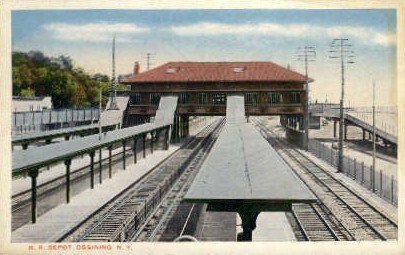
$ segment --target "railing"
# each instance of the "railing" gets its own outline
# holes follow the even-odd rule
[[[14,134],[43,131],[49,129],[51,125],[53,129],[57,128],[61,128],[67,125],[63,124],[71,124],[79,122],[90,122],[97,121],[99,117],[99,109],[92,107],[93,108],[69,109],[59,109],[38,111],[20,112],[14,112],[12,118],[12,130]]]
[[[380,112],[376,112],[375,124],[376,128],[377,128],[387,133],[392,135],[397,136],[398,130],[397,131],[397,126],[394,119],[396,116],[390,119],[387,115],[387,114],[391,114],[393,113]],[[351,111],[346,113],[349,114],[354,117],[362,121],[367,123],[372,124],[373,117],[371,112],[362,112]]]
[[[397,178],[393,175],[389,176],[382,170],[373,171],[373,167],[349,157],[345,156],[343,158],[343,173],[350,177],[363,186],[367,188],[388,202],[396,206],[398,205],[398,183]],[[322,159],[334,166],[337,167],[338,163],[338,151],[335,150],[318,141],[310,139],[309,142],[309,151],[316,155],[317,157]],[[373,182],[373,174],[375,178]]]

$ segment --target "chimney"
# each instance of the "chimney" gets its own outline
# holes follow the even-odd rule
[[[140,66],[138,61],[137,60],[134,64],[133,75],[135,75],[139,74]]]

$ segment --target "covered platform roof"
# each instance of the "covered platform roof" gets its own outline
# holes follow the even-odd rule
[[[61,137],[66,135],[70,135],[83,132],[86,131],[94,130],[99,128],[98,124],[89,124],[91,125],[86,125],[67,128],[58,129],[54,130],[32,133],[17,135],[12,137],[12,142],[13,144],[17,144],[27,142],[31,142],[43,140],[52,138]],[[111,126],[113,125],[108,125]]]
[[[63,160],[77,156],[115,143],[138,135],[142,135],[153,131],[165,128],[172,124],[177,103],[177,96],[163,96],[159,106],[159,115],[154,123],[148,123],[132,127],[112,131],[102,134],[101,139],[99,139],[99,134],[87,136],[80,139],[71,140],[56,144],[51,144],[46,146],[29,148],[26,150],[14,151],[12,157],[12,163],[13,175],[18,175],[22,171],[34,168],[38,168]]]
[[[242,240],[251,240],[252,231],[255,227],[257,215],[263,211],[291,211],[291,203],[312,203],[318,201],[315,196],[278,154],[274,149],[244,117],[244,96],[227,96],[227,122],[208,156],[184,198],[185,201],[197,203],[208,203],[208,210],[221,211],[237,211],[242,219],[242,226],[244,230]]]
[[[245,201],[249,202],[282,203],[314,202],[316,198],[273,148],[250,123],[246,122],[244,107],[244,100],[243,96],[227,96],[227,113],[226,124],[207,158],[185,197],[187,201],[209,203],[216,202],[231,203]]]
[[[136,135],[140,135],[164,127],[165,125],[157,126],[149,123],[137,126],[103,133],[100,140],[98,134],[88,136],[78,139],[67,141],[62,143],[52,144],[46,146],[29,148],[25,150],[14,151],[12,157],[12,163],[13,175],[17,175],[20,171],[34,168],[38,168],[63,160],[70,158],[104,147],[122,140],[127,139]]]
[[[235,203],[239,202],[260,203],[304,203],[313,202],[317,199],[309,190],[305,184],[298,178],[292,170],[280,157],[277,153],[251,124],[247,123],[240,123],[242,124],[225,125],[217,141],[185,197],[187,201],[210,203],[214,202]]]

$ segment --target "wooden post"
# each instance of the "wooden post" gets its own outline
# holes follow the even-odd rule
[[[101,185],[102,181],[102,148],[100,148],[99,151],[99,182]]]
[[[143,158],[147,157],[146,156],[146,134],[143,134]]]
[[[31,178],[31,217],[32,223],[36,223],[37,211],[37,178],[39,173],[38,169],[33,169],[28,172],[28,173]]]
[[[134,164],[138,163],[137,162],[137,137],[135,137],[133,141],[133,148],[134,160]]]
[[[383,176],[382,171],[380,168],[380,196],[383,197],[383,182],[382,180]]]
[[[344,140],[347,140],[347,131],[348,127],[347,123],[344,123]]]
[[[109,156],[108,160],[109,170],[109,176],[110,180],[112,177],[112,146],[110,146],[112,145],[108,146]]]
[[[185,117],[185,135],[186,137],[189,136],[189,117],[187,114]]]
[[[364,184],[364,162],[361,163],[362,168],[362,172],[361,183]]]
[[[353,179],[356,180],[357,178],[357,166],[356,168],[357,164],[356,159],[355,157],[353,161],[354,168],[354,172]]]
[[[164,140],[165,138],[164,147],[165,145],[164,149],[167,150],[169,149],[169,133],[170,125],[165,131],[165,136]]]
[[[150,135],[151,134],[150,144],[150,148],[151,154],[153,154],[154,144],[154,131],[151,131]]]
[[[43,129],[43,115],[44,111],[42,109],[41,114],[41,121],[40,125],[41,123],[41,127],[40,131],[44,130]]]
[[[258,212],[254,212],[244,211],[240,210],[242,211],[238,211],[238,215],[239,214],[242,221],[242,225],[243,233],[242,233],[238,236],[237,241],[252,241],[252,233],[253,231],[256,227],[256,220],[259,214]]]
[[[176,119],[176,142],[177,144],[180,140],[180,131],[181,133],[180,126],[180,116],[177,116]]]
[[[69,203],[70,201],[70,173],[71,159],[67,159],[69,160],[65,160],[65,163],[64,161],[66,168],[66,203]]]
[[[123,149],[123,170],[127,169],[126,168],[126,140],[124,140],[122,141]]]
[[[59,110],[56,111],[57,115],[56,122],[55,126],[59,125],[57,123],[60,121],[59,118],[60,120],[59,115]],[[57,130],[57,127],[56,128]]]
[[[96,152],[92,151],[89,153],[90,159],[90,186],[92,190],[94,187],[94,159],[95,153]]]

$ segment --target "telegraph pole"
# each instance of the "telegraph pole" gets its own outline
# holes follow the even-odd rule
[[[116,85],[115,66],[115,42],[116,36],[114,33],[112,44],[112,75],[111,86],[110,101],[110,105],[108,109],[109,110],[119,110],[118,106],[116,102]]]
[[[151,63],[150,62],[152,53],[151,55],[151,53],[147,53],[147,70],[150,70],[150,67]]]
[[[305,137],[304,146],[305,150],[308,150],[309,142],[309,85],[308,66],[308,62],[314,62],[316,57],[316,53],[315,48],[314,46],[306,46],[303,48],[298,48],[297,51],[296,57],[298,61],[304,61],[305,71],[306,86],[305,91],[306,95],[305,116],[304,121]]]
[[[332,39],[331,50],[329,50],[330,55],[331,53],[330,59],[340,59],[341,71],[341,87],[340,110],[339,133],[339,144],[338,148],[339,152],[338,157],[339,155],[338,162],[338,172],[343,172],[343,139],[344,133],[343,135],[344,121],[344,96],[345,74],[345,64],[352,64],[355,62],[351,59],[355,56],[350,54],[354,52],[348,49],[353,45],[347,43],[349,39],[345,38]]]

